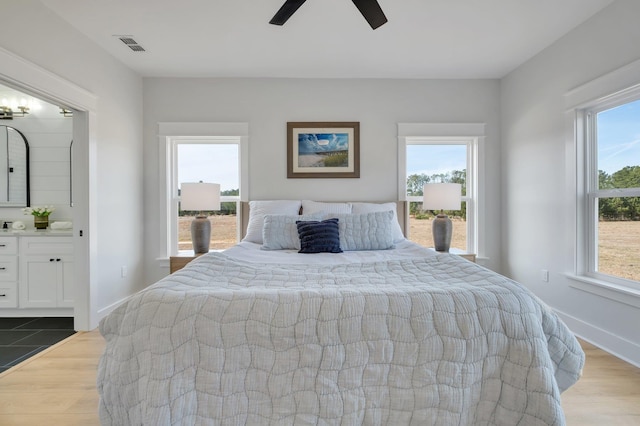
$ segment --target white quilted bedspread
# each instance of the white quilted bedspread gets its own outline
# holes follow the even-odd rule
[[[546,305],[517,283],[456,256],[444,255],[402,260],[334,265],[260,265],[213,253],[202,257],[129,299],[100,323],[100,330],[108,342],[98,370],[101,423],[109,425],[375,425],[564,425],[559,393],[578,380],[585,358],[575,337]]]

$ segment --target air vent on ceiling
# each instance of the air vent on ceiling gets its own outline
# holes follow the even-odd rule
[[[145,50],[143,47],[130,36],[115,36],[117,37],[134,52],[144,52]]]
[[[142,46],[135,44],[137,45],[129,45],[130,49],[137,52],[144,52],[145,50]]]

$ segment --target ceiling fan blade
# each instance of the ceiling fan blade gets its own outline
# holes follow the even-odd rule
[[[359,10],[363,16],[374,30],[382,25],[387,22],[387,19],[379,4],[376,0],[353,0],[353,2]]]
[[[286,0],[285,2],[278,11],[269,22],[270,24],[279,25],[283,25],[297,10],[306,0]]]

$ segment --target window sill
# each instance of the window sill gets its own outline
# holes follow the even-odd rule
[[[640,308],[640,290],[589,277],[570,274],[566,274],[570,281],[570,286],[577,289],[638,308]]]

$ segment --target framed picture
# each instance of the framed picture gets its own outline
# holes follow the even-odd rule
[[[287,122],[287,178],[359,178],[359,122]]]

